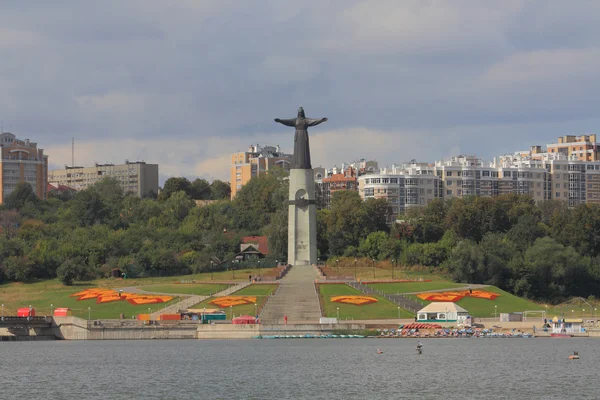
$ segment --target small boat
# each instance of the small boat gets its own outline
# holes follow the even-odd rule
[[[578,352],[574,352],[574,354],[569,356],[569,359],[578,359],[580,358]]]
[[[379,349],[377,349],[377,354],[383,354],[383,351]]]

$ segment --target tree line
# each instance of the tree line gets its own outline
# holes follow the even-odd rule
[[[50,193],[48,200],[39,200],[25,183],[19,184],[0,209],[0,274],[6,280],[26,280],[60,277],[63,282],[107,276],[115,267],[133,277],[194,273],[233,267],[231,261],[239,251],[242,236],[265,235],[269,237],[270,259],[286,260],[287,256],[288,180],[283,170],[256,176],[240,189],[233,200],[229,201],[230,187],[224,182],[169,178],[157,199],[141,198],[123,192],[117,181],[106,179],[83,191]],[[406,266],[423,266],[461,282],[493,284],[512,293],[534,299],[557,301],[572,296],[588,297],[600,290],[600,205],[588,204],[570,208],[560,201],[534,202],[529,196],[467,197],[448,201],[434,200],[424,207],[409,210],[389,226],[390,209],[386,201],[373,199],[362,201],[356,192],[341,191],[333,193],[330,208],[317,211],[318,253],[322,260],[332,257],[365,257],[378,260],[393,259]],[[194,199],[211,199],[216,201],[202,207],[195,206]]]

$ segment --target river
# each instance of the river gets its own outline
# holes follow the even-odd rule
[[[600,381],[597,376],[600,354],[600,340],[587,339],[423,339],[424,351],[420,356],[415,353],[416,339],[362,339],[208,340],[0,342],[1,399],[335,399],[440,399],[445,398],[500,399],[600,399]],[[581,360],[568,360],[573,351],[579,351]],[[384,354],[376,354],[379,347]]]

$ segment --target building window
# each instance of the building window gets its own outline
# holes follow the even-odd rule
[[[555,197],[558,197],[556,198],[560,197],[560,192],[556,192],[555,195]]]
[[[452,195],[453,194],[452,190],[447,190],[447,194],[446,192],[447,195]]]
[[[557,183],[556,186],[557,189],[561,188],[560,187],[560,183]]]
[[[452,180],[448,180],[446,183],[447,186],[452,186],[453,182]]]
[[[452,171],[447,171],[446,176],[452,176]]]

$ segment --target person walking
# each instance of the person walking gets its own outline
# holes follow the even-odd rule
[[[288,318],[287,315],[284,315],[284,319],[283,317],[284,321],[284,324],[287,325]]]

